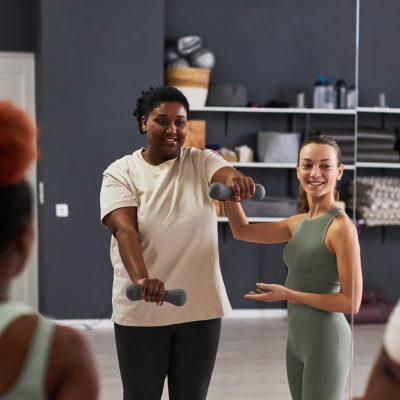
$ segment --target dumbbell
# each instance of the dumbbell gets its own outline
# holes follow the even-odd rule
[[[181,306],[185,304],[187,299],[187,296],[185,291],[181,289],[175,289],[171,290],[166,290],[163,297],[163,301],[173,304],[177,306]],[[136,301],[141,300],[140,294],[141,286],[135,283],[131,283],[126,290],[126,295],[129,300]]]
[[[221,201],[228,200],[234,193],[232,188],[217,182],[215,182],[210,185],[209,190],[209,195],[212,199]],[[265,190],[264,186],[260,184],[255,184],[255,192],[251,199],[260,201],[264,199],[265,195]]]

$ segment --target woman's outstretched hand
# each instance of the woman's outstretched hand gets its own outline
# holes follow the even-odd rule
[[[257,288],[256,291],[251,291],[244,296],[244,297],[248,299],[269,302],[283,301],[288,300],[291,293],[290,289],[289,289],[284,286],[276,284],[256,283]]]

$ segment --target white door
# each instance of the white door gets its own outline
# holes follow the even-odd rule
[[[35,119],[35,101],[34,94],[35,90],[34,79],[34,58],[33,54],[27,53],[20,53],[0,52],[0,100],[8,99],[17,104],[27,112]],[[28,179],[32,187],[34,203],[34,219],[35,239],[30,258],[27,267],[24,271],[14,282],[11,288],[11,296],[13,299],[20,300],[30,305],[37,310],[38,308],[38,248],[37,239],[38,231],[37,227],[36,178],[36,165],[33,165],[29,173]]]

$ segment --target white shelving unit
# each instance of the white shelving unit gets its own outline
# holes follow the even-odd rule
[[[292,169],[296,168],[296,164],[294,163],[273,163],[253,162],[232,162],[233,167],[244,168],[281,168]],[[345,170],[354,170],[355,166],[351,164],[347,164],[344,166]]]
[[[284,217],[248,217],[248,222],[278,222],[284,219]],[[219,222],[228,222],[228,218],[226,217],[218,217],[217,220]]]
[[[232,162],[232,166],[241,168],[239,167],[246,168],[244,167],[253,168],[286,168],[290,169],[292,168],[296,168],[296,164],[294,163],[274,163],[254,162]]]
[[[263,107],[265,108],[257,107],[197,107],[191,109],[191,111],[202,112],[231,112],[252,113],[291,114],[320,114],[351,115],[355,115],[356,111],[353,109],[326,109],[304,108],[273,108]]]
[[[357,162],[356,165],[357,168],[374,168],[395,169],[400,169],[400,163],[388,163],[370,162]]]
[[[192,111],[199,112],[224,112],[243,113],[296,114],[308,114],[331,115],[356,115],[356,110],[352,109],[326,109],[304,108],[283,108],[239,107],[198,107],[192,109]],[[295,168],[297,164],[291,163],[266,163],[258,162],[246,163],[236,162],[231,164],[236,167],[259,168]],[[362,168],[371,168],[400,169],[400,163],[385,163],[363,162],[357,162],[356,165],[345,165],[345,170],[354,170],[355,167]],[[380,107],[358,107],[357,112],[368,113],[400,114],[400,108]]]
[[[206,106],[204,107],[196,107],[191,109],[191,111],[202,112],[231,112],[254,113],[271,113],[294,114],[319,114],[324,115],[324,114],[347,115],[355,115],[356,113],[356,109],[326,109],[304,108],[280,108],[258,107],[220,107]],[[357,112],[364,113],[377,113],[396,114],[400,114],[400,108],[382,107],[358,107]]]
[[[367,113],[394,114],[400,114],[400,108],[380,107],[359,107],[358,106],[357,111],[363,113]]]

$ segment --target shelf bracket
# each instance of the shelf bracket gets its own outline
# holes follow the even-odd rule
[[[308,138],[310,134],[310,114],[306,113],[305,115],[304,113],[304,139],[308,139]]]
[[[386,129],[387,123],[386,124],[387,120],[386,115],[387,114],[383,113],[381,115],[381,127],[382,129]]]
[[[381,229],[381,243],[384,244],[385,244],[386,238],[386,226],[383,226]]]
[[[295,114],[291,114],[290,116],[289,127],[289,131],[294,132],[296,131],[296,118]]]
[[[227,223],[223,223],[221,229],[222,227],[222,239],[224,243],[226,242],[227,238],[227,225],[228,225]]]
[[[227,137],[228,135],[228,126],[229,116],[229,112],[225,112],[224,115],[224,136]]]

